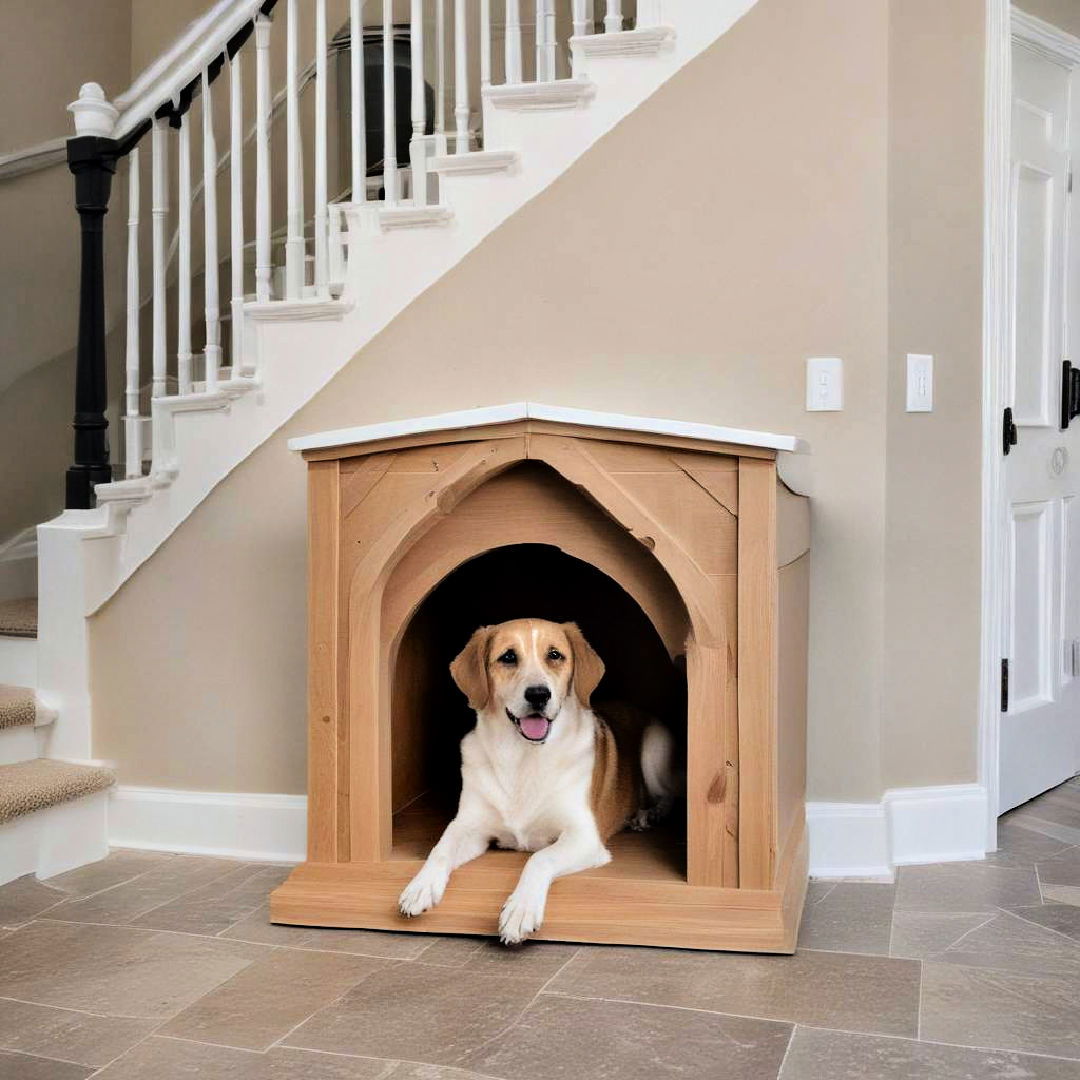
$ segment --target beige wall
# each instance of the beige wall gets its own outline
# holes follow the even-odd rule
[[[97,755],[119,759],[124,782],[195,788],[295,792],[304,788],[304,478],[301,463],[284,448],[289,434],[528,397],[556,403],[799,432],[813,443],[814,455],[788,464],[791,482],[814,497],[814,613],[811,688],[812,795],[831,798],[873,798],[879,793],[884,624],[887,206],[887,5],[860,0],[762,0],[749,16],[405,312],[282,431],[228,478],[92,623]],[[804,413],[804,359],[810,355],[842,355],[847,363],[847,410],[837,414]],[[715,105],[703,129],[701,103]],[[665,196],[673,176],[681,190]]]
[[[1076,36],[1080,36],[1080,0],[1022,0],[1016,6],[1025,11],[1057,26]]]

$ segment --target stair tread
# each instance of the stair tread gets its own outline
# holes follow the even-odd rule
[[[76,764],[41,758],[0,766],[0,825],[20,816],[79,798],[108,788],[116,781],[112,769],[102,766]]]
[[[29,638],[36,638],[38,626],[38,597],[26,597],[17,599],[0,601],[0,636],[9,636]]]
[[[37,718],[37,701],[35,691],[29,688],[0,683],[0,731],[21,726],[34,726]]]

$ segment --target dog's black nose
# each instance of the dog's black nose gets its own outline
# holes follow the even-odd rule
[[[524,692],[524,697],[528,704],[538,709],[542,708],[547,704],[551,697],[551,692],[548,687],[541,685],[527,687]]]

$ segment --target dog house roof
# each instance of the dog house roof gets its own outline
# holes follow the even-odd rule
[[[532,420],[676,437],[704,442],[743,446],[799,453],[809,451],[809,445],[799,437],[769,432],[658,418],[644,417],[548,405],[534,402],[518,402],[333,430],[290,439],[287,446],[294,451],[309,451],[374,442],[439,431],[452,431]]]

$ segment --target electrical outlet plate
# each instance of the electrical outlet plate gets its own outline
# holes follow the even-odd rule
[[[933,356],[928,354],[907,354],[907,402],[906,407],[908,412],[930,412],[933,408]]]
[[[810,411],[839,411],[843,409],[843,369],[842,360],[838,358],[808,358],[807,366],[806,409]]]

